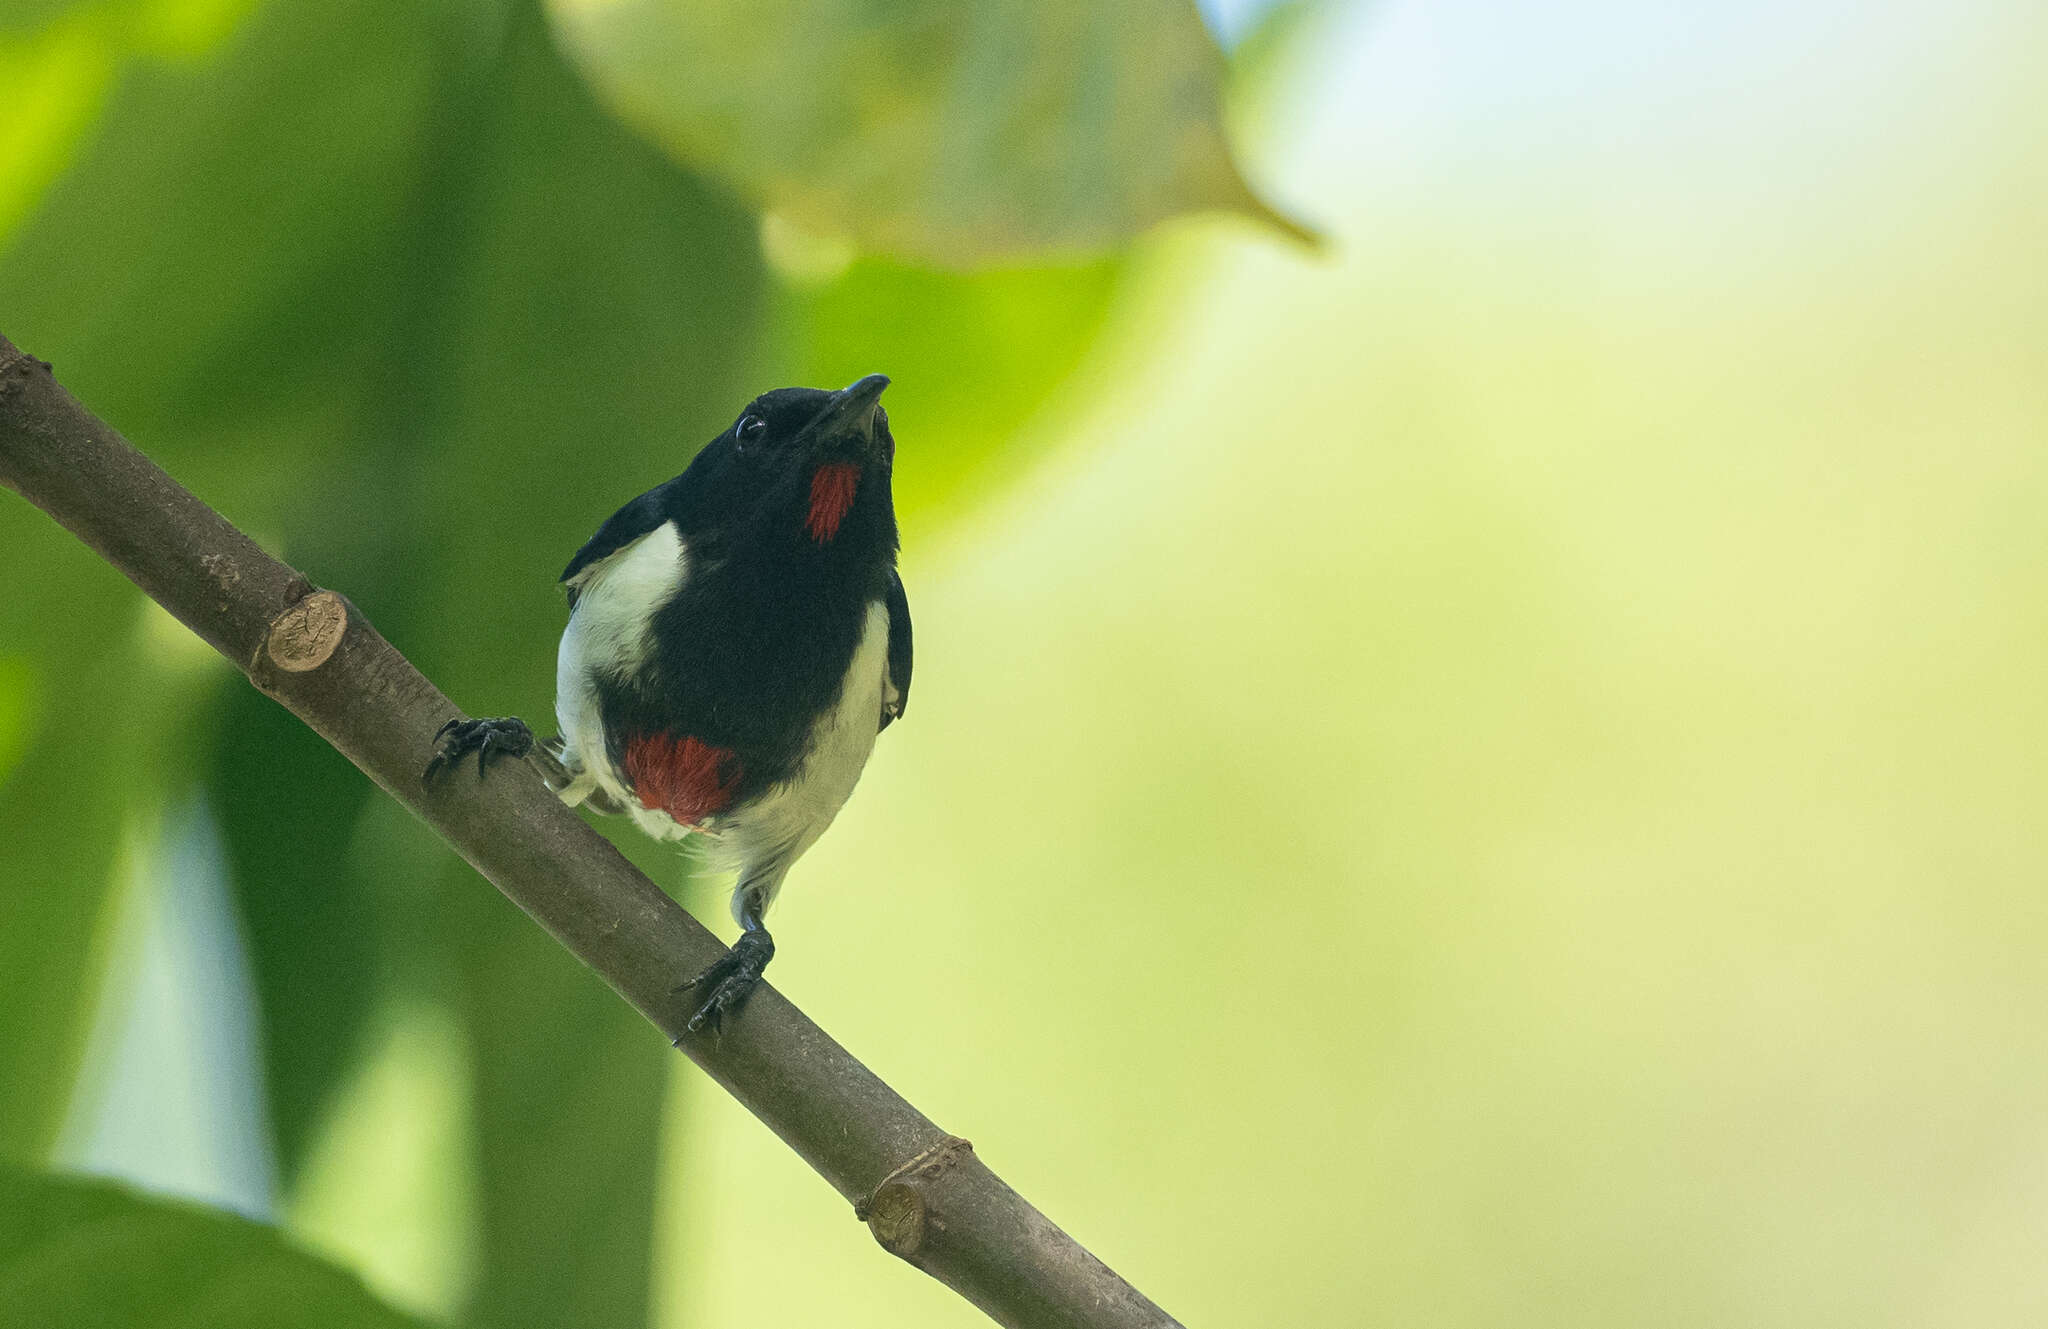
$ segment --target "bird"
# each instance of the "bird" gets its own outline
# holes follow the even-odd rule
[[[474,754],[481,779],[497,758],[528,758],[564,803],[630,819],[660,841],[702,836],[713,867],[735,874],[730,909],[741,930],[731,950],[676,988],[697,999],[686,1028],[718,1033],[755,987],[776,949],[763,920],[792,866],[825,832],[854,790],[879,735],[905,713],[912,675],[912,630],[907,597],[897,567],[899,540],[892,485],[895,445],[880,398],[890,379],[873,373],[838,391],[783,387],[757,397],[674,478],[626,503],[576,552],[561,575],[570,610],[556,659],[556,735],[539,742],[519,717],[456,719],[441,728],[422,777],[428,783]]]

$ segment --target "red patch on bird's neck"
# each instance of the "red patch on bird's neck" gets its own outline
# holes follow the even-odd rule
[[[741,779],[741,766],[733,752],[706,744],[694,737],[660,733],[638,735],[627,743],[623,763],[625,773],[644,809],[664,811],[680,824],[691,827],[728,806]]]
[[[833,462],[819,466],[812,477],[810,506],[805,525],[806,530],[814,541],[822,543],[834,538],[841,523],[854,500],[860,477],[860,466],[847,462]]]

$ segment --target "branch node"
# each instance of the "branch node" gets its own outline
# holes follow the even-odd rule
[[[333,591],[319,590],[305,596],[274,617],[266,631],[262,652],[276,668],[289,673],[304,673],[318,668],[330,659],[347,631],[348,613],[345,600]],[[230,561],[217,555],[207,559],[207,569],[225,588],[240,576]]]
[[[948,1134],[898,1167],[881,1180],[866,1199],[855,1203],[856,1218],[869,1224],[879,1241],[894,1253],[904,1255],[915,1249],[922,1234],[924,1206],[914,1187],[903,1183],[913,1177],[925,1178],[938,1176],[972,1153],[971,1141]],[[885,1234],[885,1225],[898,1237],[908,1237],[909,1249],[897,1249],[890,1234]],[[914,1224],[914,1232],[905,1228],[905,1224]]]

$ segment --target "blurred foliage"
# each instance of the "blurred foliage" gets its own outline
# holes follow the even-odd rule
[[[1118,245],[1165,216],[1196,209],[1231,209],[1296,232],[1244,183],[1223,135],[1220,96],[1224,65],[1214,41],[1187,0],[1136,0],[1107,6],[1064,0],[1026,5],[925,0],[881,7],[852,0],[700,3],[695,0],[551,0],[550,13],[579,64],[622,115],[685,162],[727,181],[741,196],[814,232],[846,236],[881,255],[965,267],[1045,253],[1091,254]]]
[[[22,722],[13,742],[19,753],[0,786],[0,888],[0,1158],[38,1159],[53,1142],[68,1104],[99,975],[95,956],[102,910],[126,816],[151,792],[148,742],[130,756],[132,745],[163,721],[154,697],[137,692],[155,681],[137,642],[135,600],[119,577],[106,568],[24,579],[0,599],[0,640],[30,648],[32,654],[11,656],[7,677],[15,691],[8,707]],[[47,525],[12,522],[0,527],[0,555],[17,567],[61,568],[67,534]]]
[[[0,122],[0,243],[69,161],[78,140],[100,113],[117,74],[133,59],[176,60],[200,56],[219,42],[247,10],[252,0],[16,0],[0,10],[0,87],[8,91],[8,114]]]
[[[1173,227],[1135,253],[938,272],[788,214],[614,122],[545,40],[547,15],[486,0],[82,3],[0,21],[0,325],[229,515],[359,602],[471,710],[546,712],[562,560],[620,499],[668,475],[757,388],[889,371],[919,644],[918,709],[879,746],[856,799],[777,910],[778,984],[1107,1260],[1193,1325],[2030,1326],[2048,1321],[2042,1102],[2048,1102],[2048,525],[2043,10],[2014,0],[1668,6],[1420,0],[1309,15],[1278,77],[1229,110],[1275,196],[1309,201],[1343,243],[1317,263],[1244,227]],[[643,1030],[413,821],[216,664],[199,673],[120,579],[19,502],[0,500],[0,1142],[11,1159],[63,1158],[78,1116],[189,1119],[173,1073],[124,1093],[72,1089],[95,1001],[145,1003],[100,942],[144,891],[156,808],[210,806],[220,818],[258,994],[281,1214],[394,1305],[456,1323],[967,1326],[976,1312],[874,1247],[790,1150]],[[240,1008],[228,976],[193,968],[178,995]],[[623,847],[675,885],[676,855],[629,835]]]
[[[193,1205],[144,1199],[109,1183],[28,1174],[0,1165],[0,1329],[134,1329],[180,1323],[214,1329],[403,1329],[420,1324],[376,1302],[353,1276],[291,1248],[270,1228]]]
[[[585,62],[606,92],[672,58],[702,94],[743,100],[786,138],[715,160],[673,159],[609,113],[557,50],[538,0],[88,0],[9,7],[0,22],[0,316],[10,337],[54,363],[65,385],[204,496],[322,583],[342,588],[442,686],[472,710],[546,716],[562,605],[552,581],[569,554],[620,501],[674,474],[753,392],[788,381],[834,385],[875,369],[891,373],[905,521],[928,530],[1016,465],[1020,433],[1096,338],[1125,268],[1113,249],[1139,227],[1184,207],[1258,206],[1238,181],[1217,129],[1220,58],[1190,11],[1170,4],[1113,22],[976,5],[863,27],[902,87],[937,98],[923,54],[943,29],[979,34],[981,55],[926,114],[981,107],[978,134],[933,157],[911,141],[940,127],[868,107],[853,119],[793,46],[782,77],[763,81],[749,63],[640,52],[625,72],[615,43]],[[448,1014],[465,1073],[457,1137],[475,1152],[474,1253],[463,1322],[625,1328],[647,1322],[666,1049],[624,1005],[435,843],[391,833],[361,776],[289,716],[217,668],[196,675],[157,637],[121,578],[16,503],[0,523],[0,556],[36,573],[0,603],[0,993],[0,1158],[43,1161],[73,1104],[85,1036],[101,994],[118,845],[158,809],[198,792],[217,818],[255,989],[268,1126],[287,1208],[379,1040],[379,1013],[423,1001]],[[800,142],[888,165],[885,197],[855,189],[826,217],[760,186]],[[1054,95],[1059,51],[1089,53],[1084,101]],[[628,837],[623,847],[672,883],[683,877],[675,857]],[[1067,183],[1038,194],[1058,153],[1076,154]],[[919,266],[920,258],[975,259],[972,276]],[[770,201],[831,235],[749,211]],[[1006,76],[1028,49],[1037,87]],[[929,234],[903,230],[904,207],[930,217]]]

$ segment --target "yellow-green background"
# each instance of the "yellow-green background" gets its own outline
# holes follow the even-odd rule
[[[1320,257],[1231,221],[1174,222],[1116,261],[1041,278],[807,274],[764,260],[769,320],[815,318],[813,347],[719,365],[732,405],[777,369],[908,372],[862,358],[861,280],[906,319],[976,281],[989,339],[932,351],[918,372],[1056,383],[1025,410],[988,399],[1000,446],[967,477],[918,502],[916,472],[981,417],[975,400],[893,410],[907,486],[904,568],[919,631],[916,692],[837,826],[796,871],[776,915],[777,986],[1112,1265],[1191,1325],[2031,1325],[2048,1306],[2048,290],[2043,19],[2018,2],[1668,5],[1391,0],[1313,12],[1235,87],[1233,126],[1255,176],[1329,237]],[[546,946],[516,941],[457,977],[386,979],[269,1209],[398,1305],[442,1317],[473,1309],[494,1248],[478,1221],[560,1137],[471,1119],[476,1095],[549,1106],[616,1093],[604,1057],[480,1058],[476,1002],[530,1003]],[[656,1324],[972,1325],[974,1311],[887,1257],[795,1157],[682,1062],[670,1066],[657,1130],[605,1165],[648,1184]],[[416,975],[444,962],[410,912],[516,918],[468,875],[417,873],[441,852],[392,810],[369,802],[331,839],[382,886],[383,965]],[[107,833],[127,845],[88,953],[113,976],[93,1047],[112,1047],[152,894],[170,900],[193,788],[170,779]],[[545,710],[554,538],[503,528],[479,549],[534,625],[502,664],[415,652],[472,711]],[[440,408],[474,433],[428,500],[503,499],[514,529],[554,463],[493,460],[490,404]],[[0,753],[18,786],[40,747],[85,740],[52,716],[22,640],[0,641]],[[264,1118],[157,1071],[163,1109],[255,1124],[183,1183],[235,1201]],[[90,1087],[138,1070],[103,1052],[50,1148],[67,1164],[125,1157]],[[401,647],[483,609],[443,606],[425,577],[366,598]],[[124,646],[159,662],[167,697],[221,683],[140,612]],[[232,470],[235,440],[172,417],[195,486]],[[536,1285],[575,1282],[592,1235],[567,1214]],[[328,582],[284,502],[249,501],[277,543]],[[9,580],[73,575],[89,556],[52,536]],[[493,519],[457,503],[438,563]],[[120,380],[119,327],[100,330],[93,384]],[[647,466],[577,483],[625,497]],[[1032,306],[1101,299],[1101,325]],[[199,986],[234,966],[200,958],[171,978]],[[606,465],[589,437],[562,436],[580,468]],[[692,883],[685,901],[715,915],[719,886]],[[716,392],[678,434],[720,424]],[[551,513],[549,537],[604,513]],[[0,531],[40,521],[11,503]]]

